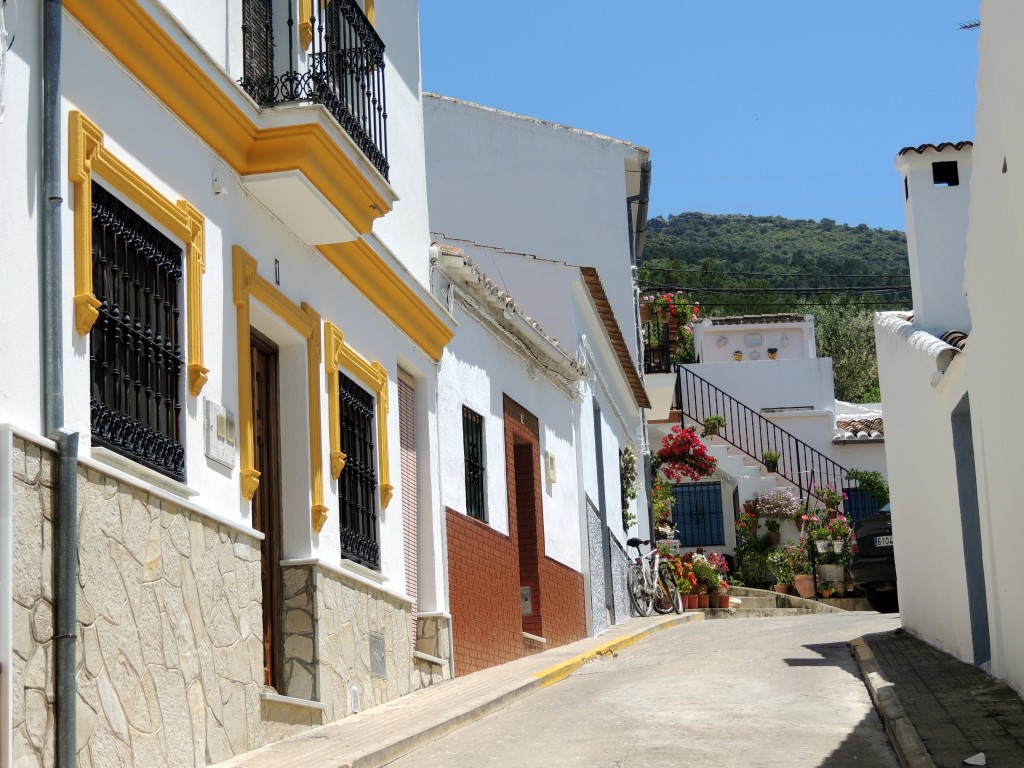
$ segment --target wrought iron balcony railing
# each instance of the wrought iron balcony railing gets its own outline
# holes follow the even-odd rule
[[[668,325],[660,323],[658,319],[654,318],[641,324],[641,330],[644,343],[644,370],[645,374],[666,373],[672,373],[672,346],[670,342]]]
[[[279,0],[276,14],[272,0],[243,0],[243,76],[239,84],[261,106],[301,102],[322,104],[354,141],[366,157],[384,177],[388,179],[384,61],[384,44],[355,0],[300,0],[298,8],[309,7],[309,18],[296,19],[296,12],[290,0]],[[287,53],[275,41],[275,37],[287,37]]]

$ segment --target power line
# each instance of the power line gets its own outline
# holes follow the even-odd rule
[[[771,273],[735,271],[722,271],[714,274],[725,275],[739,275],[751,277],[812,277],[819,278],[823,277],[822,273],[801,272],[797,273],[789,273],[775,272]],[[873,273],[851,274],[834,274],[830,273],[824,276],[839,278],[873,278],[877,277],[896,278],[909,278],[909,273]],[[686,272],[701,273],[705,270],[698,267],[687,268],[653,267],[639,265],[638,269],[641,273],[645,271],[672,272]]]
[[[739,287],[731,288],[692,287],[649,284],[641,285],[641,291],[652,290],[680,291],[691,294],[791,294],[810,293],[818,294],[827,293],[857,293],[862,294],[885,293],[905,293],[912,290],[910,285],[898,286],[837,287],[777,288],[745,288]]]

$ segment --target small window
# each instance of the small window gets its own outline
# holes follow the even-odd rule
[[[338,481],[340,518],[341,550],[345,557],[373,568],[380,568],[380,557],[378,530],[376,453],[374,441],[375,432],[374,427],[375,401],[373,396],[351,379],[339,372],[339,387],[340,445],[346,460]]]
[[[909,187],[908,178],[904,175],[903,181],[905,200],[909,200]]]
[[[91,440],[181,482],[185,480],[185,448],[180,424],[183,360],[181,355],[180,298],[183,270],[183,250],[102,186],[92,182],[92,261],[94,293],[101,303],[98,316],[89,333],[91,386]]]
[[[468,515],[481,521],[485,520],[485,468],[483,442],[483,420],[482,416],[463,406],[463,422],[464,446],[466,502],[466,511]]]
[[[956,186],[959,184],[958,169],[958,163],[955,161],[932,162],[933,180],[934,185]]]

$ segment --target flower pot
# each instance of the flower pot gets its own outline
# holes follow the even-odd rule
[[[842,553],[844,546],[844,542],[841,540],[833,540],[831,543],[833,552],[837,554]]]
[[[764,462],[766,469],[770,472],[778,472],[778,459],[765,459]]]
[[[695,594],[688,594],[683,596],[684,598],[684,606],[686,610],[695,610],[698,606],[698,596]]]
[[[769,542],[772,546],[779,546],[781,539],[781,533],[774,531],[769,531],[767,535]]]
[[[819,583],[838,583],[844,581],[844,566],[837,564],[821,564],[817,567]]]
[[[733,356],[734,360],[737,361],[741,361],[743,356],[743,355],[742,351],[734,351]]]
[[[799,596],[803,598],[812,598],[814,595],[814,579],[812,574],[799,574],[794,577],[794,585]]]
[[[786,583],[778,583],[774,585],[774,591],[781,594],[789,594],[790,584]]]
[[[768,348],[767,352],[768,352],[769,359],[774,360],[777,358],[777,349],[775,348]]]
[[[829,598],[831,593],[829,589],[821,589],[820,591],[820,595],[822,599],[827,599]]]
[[[701,609],[709,607],[710,595],[705,594],[703,595],[698,595],[697,598],[698,602],[697,607]]]
[[[826,540],[816,540],[815,545],[816,549],[819,554],[824,554],[828,552],[830,548],[830,541]]]
[[[645,324],[649,322],[651,319],[652,314],[650,305],[642,303],[639,308],[640,318],[641,322]]]

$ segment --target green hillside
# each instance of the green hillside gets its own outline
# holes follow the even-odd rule
[[[692,212],[650,219],[639,274],[641,289],[654,291],[681,290],[701,304],[702,314],[717,316],[785,312],[802,312],[816,315],[819,355],[834,357],[837,397],[859,403],[879,398],[872,321],[873,311],[911,308],[910,285],[905,234],[898,231],[843,225],[826,218],[819,221],[738,215],[717,215]]]

